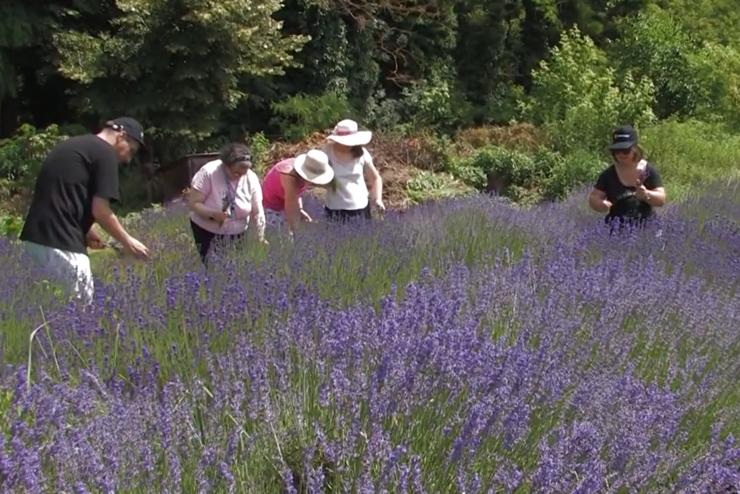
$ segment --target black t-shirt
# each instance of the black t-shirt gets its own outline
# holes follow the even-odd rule
[[[636,188],[632,186],[626,186],[620,181],[614,163],[601,173],[594,187],[606,193],[606,199],[613,204],[606,218],[607,222],[616,218],[623,220],[644,220],[655,216],[654,208],[646,202],[639,199],[635,196]],[[647,162],[643,176],[643,184],[649,191],[663,186],[660,174],[651,164]]]
[[[56,145],[43,162],[36,182],[32,202],[19,239],[66,251],[78,253],[87,253],[86,235],[94,223],[92,212],[92,202],[94,196],[114,202],[119,200],[118,157],[113,147],[102,139],[92,134],[88,134],[71,138]]]

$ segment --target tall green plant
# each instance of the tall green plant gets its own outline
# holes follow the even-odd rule
[[[533,85],[530,95],[520,105],[521,116],[547,130],[554,148],[562,153],[577,150],[596,150],[602,148],[614,126],[623,123],[629,123],[638,127],[653,121],[655,117],[652,110],[654,90],[649,78],[636,78],[627,70],[618,78],[615,70],[610,67],[605,53],[596,47],[590,38],[581,34],[576,27],[564,34],[559,45],[552,49],[549,57],[541,62],[533,74]]]
[[[43,130],[39,130],[30,125],[24,124],[19,129],[11,138],[0,140],[0,176],[3,180],[6,194],[13,195],[31,188],[42,163],[51,148],[62,140],[66,139],[67,135],[61,135],[58,125],[52,125]]]
[[[642,13],[629,22],[623,34],[615,44],[610,53],[618,69],[651,79],[655,88],[655,98],[654,111],[659,118],[700,119],[707,122],[720,122],[740,125],[740,51],[733,46],[717,43],[710,32],[695,32],[688,29],[684,19],[674,15],[670,12],[655,8]]]
[[[102,30],[89,28],[83,31],[59,30],[53,37],[61,75],[77,83],[75,87],[77,108],[108,119],[113,115],[130,114],[158,131],[154,135],[167,146],[160,146],[163,162],[175,158],[184,151],[197,151],[197,143],[212,135],[225,113],[246,99],[255,88],[259,79],[284,73],[285,68],[296,64],[293,56],[309,39],[303,35],[283,35],[281,22],[274,17],[284,4],[279,0],[222,0],[216,3],[193,0],[116,0],[117,16]]]
[[[337,121],[347,117],[352,111],[350,106],[345,96],[332,92],[328,92],[318,96],[299,94],[273,104],[272,109],[275,113],[272,123],[280,127],[282,135],[293,141],[299,141],[312,132],[321,131],[333,126]]]

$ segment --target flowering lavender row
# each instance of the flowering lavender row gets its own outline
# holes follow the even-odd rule
[[[189,239],[180,237],[178,218],[163,212],[142,219],[142,227],[169,253],[147,268],[131,266],[100,282],[95,306],[87,312],[56,302],[49,290],[27,284],[30,268],[15,247],[5,244],[4,362],[0,396],[0,492],[426,492],[430,493],[477,492],[732,492],[740,486],[736,384],[740,365],[737,336],[740,308],[733,286],[740,270],[729,254],[738,247],[731,219],[691,217],[680,210],[668,211],[661,230],[612,238],[572,204],[519,213],[489,200],[476,199],[422,208],[349,233],[319,227],[303,236],[301,250],[275,242],[269,252],[238,253],[208,275],[192,269]],[[28,332],[47,320],[34,341],[29,382],[27,352]],[[723,211],[732,211],[732,201],[719,201]]]

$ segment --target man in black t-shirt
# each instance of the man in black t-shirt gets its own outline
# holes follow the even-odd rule
[[[655,208],[665,206],[666,196],[661,177],[657,169],[643,158],[643,151],[639,145],[637,132],[630,126],[623,126],[616,129],[613,134],[612,143],[608,148],[613,155],[614,163],[601,173],[589,197],[589,206],[596,211],[606,212],[606,223],[615,220],[621,223],[641,224],[655,216]]]
[[[20,237],[32,259],[50,276],[63,285],[78,299],[87,304],[92,302],[94,288],[87,248],[103,248],[102,241],[92,228],[95,221],[131,254],[140,259],[148,256],[148,249],[125,231],[110,207],[111,202],[119,200],[118,165],[129,161],[144,145],[143,125],[129,117],[122,117],[108,122],[98,134],[89,134],[73,137],[58,144],[52,149],[42,164],[35,186],[33,198]]]

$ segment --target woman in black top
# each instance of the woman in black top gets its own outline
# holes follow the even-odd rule
[[[623,126],[616,129],[613,134],[612,144],[608,147],[614,158],[614,163],[601,173],[589,197],[589,205],[595,211],[607,213],[605,220],[608,224],[616,219],[620,224],[627,223],[640,226],[656,215],[654,208],[665,206],[666,196],[659,172],[643,158],[643,152],[638,143],[637,131],[630,126]]]

